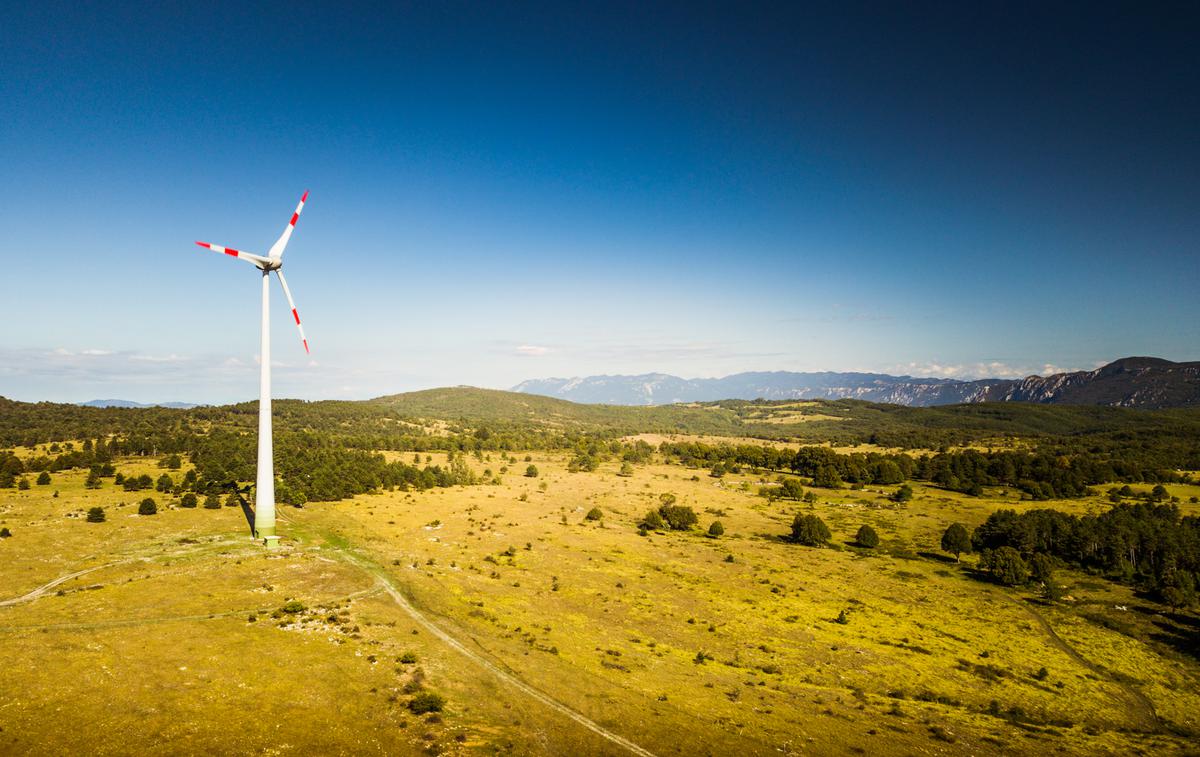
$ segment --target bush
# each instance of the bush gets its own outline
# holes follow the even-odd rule
[[[204,509],[221,509],[221,503],[219,495],[215,493],[212,493],[207,496],[204,503]]]
[[[39,485],[49,485],[51,482],[51,477],[47,471],[42,471],[35,482]]]
[[[698,517],[692,508],[688,506],[670,505],[665,505],[659,508],[659,513],[672,530],[687,530],[698,522]]]
[[[436,693],[428,691],[422,691],[414,696],[408,703],[408,709],[413,713],[418,715],[433,712],[440,712],[444,709],[445,700],[442,696]]]
[[[191,492],[187,492],[181,497],[180,506],[184,508],[196,508],[198,503],[198,499],[195,493]]]
[[[827,526],[818,516],[810,514],[798,514],[793,521],[791,539],[796,543],[808,546],[819,546],[824,544],[831,538],[831,533]]]
[[[901,504],[906,503],[913,498],[913,489],[907,484],[902,484],[892,496],[893,501]]]
[[[535,465],[530,464],[527,468],[525,472],[525,477],[535,478],[539,476],[539,471]]]
[[[714,521],[708,529],[707,534],[710,538],[718,538],[724,534],[725,530],[720,521]]]
[[[413,664],[417,662],[417,658],[416,654],[408,650],[399,657],[398,661],[403,664]]]
[[[27,478],[21,477],[18,482],[18,490],[29,490],[31,487],[29,482]]]
[[[285,613],[292,614],[297,614],[303,612],[306,608],[304,604],[299,600],[293,599],[286,602],[281,606],[280,610]]]
[[[139,505],[138,512],[139,515],[155,515],[157,512],[157,506],[154,498],[144,498]]]
[[[87,522],[96,523],[104,522],[106,518],[105,510],[101,507],[93,507],[89,509],[86,518]]]
[[[597,521],[603,519],[603,513],[599,507],[593,507],[585,516],[585,520],[592,521]]]
[[[9,538],[13,535],[8,527],[0,527],[0,538]]]
[[[862,547],[869,548],[874,548],[878,546],[880,540],[874,529],[869,525],[864,524],[858,531],[855,539],[857,544]]]

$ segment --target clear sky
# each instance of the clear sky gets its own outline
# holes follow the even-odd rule
[[[924,375],[981,376],[1086,368],[1129,354],[1200,360],[1200,12],[1195,4],[930,3],[914,14],[898,5],[622,4],[337,4],[318,11],[303,4],[98,4],[35,2],[5,6],[0,38],[0,395],[29,400],[231,401],[256,397],[260,281],[251,266],[195,247],[200,239],[266,254],[305,188],[312,191],[284,262],[314,353],[306,359],[277,286],[272,293],[276,397],[356,398],[454,383],[506,388],[526,378],[657,371],[698,378],[749,370],[867,370]]]

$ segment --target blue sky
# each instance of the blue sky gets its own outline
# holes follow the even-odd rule
[[[258,279],[251,267],[193,246],[198,239],[266,254],[304,189],[312,193],[284,260],[314,354],[306,359],[277,286],[272,294],[276,396],[349,399],[455,383],[505,388],[526,378],[659,371],[697,378],[748,370],[868,370],[958,377],[1086,368],[1131,354],[1200,360],[1200,87],[1197,12],[1180,3],[1140,14],[1136,6],[926,5],[919,15],[868,4],[821,10],[762,5],[552,4],[480,8],[481,4],[300,6],[186,5],[149,9],[31,3],[6,9],[0,31],[0,259],[3,269],[0,395],[23,399],[242,400],[257,394]]]

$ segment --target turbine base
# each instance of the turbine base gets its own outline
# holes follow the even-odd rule
[[[277,549],[279,547],[280,537],[275,535],[271,535],[263,537],[263,545],[269,550]]]

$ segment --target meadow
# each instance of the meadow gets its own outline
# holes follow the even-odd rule
[[[268,554],[250,540],[241,507],[182,509],[177,495],[85,487],[86,470],[58,470],[47,484],[0,491],[0,587],[0,753],[91,753],[670,754],[1187,753],[1200,729],[1200,620],[1098,575],[1062,568],[1053,575],[1065,598],[1047,603],[1032,588],[1006,588],[982,579],[974,554],[957,561],[939,549],[940,534],[954,521],[974,528],[998,508],[1100,512],[1111,506],[1103,495],[1035,503],[1002,486],[971,496],[913,481],[914,498],[898,505],[891,487],[811,489],[815,503],[759,497],[779,474],[745,469],[722,476],[660,460],[571,472],[571,454],[553,450],[479,452],[465,461],[492,483],[416,490],[382,489],[341,500],[281,508],[282,550]],[[638,523],[666,494],[698,513],[700,523],[690,531],[639,531]],[[785,540],[796,513],[818,514],[833,533],[827,547],[806,547]],[[159,456],[141,455],[114,461],[124,475],[162,474]],[[1200,485],[1167,484],[1185,514],[1200,514]],[[853,536],[864,523],[878,531],[879,547],[858,548]],[[157,500],[156,515],[136,514],[147,495]],[[91,507],[104,507],[105,522],[87,522]],[[420,460],[445,464],[445,452],[429,451]],[[723,535],[706,536],[711,521],[721,521]]]

